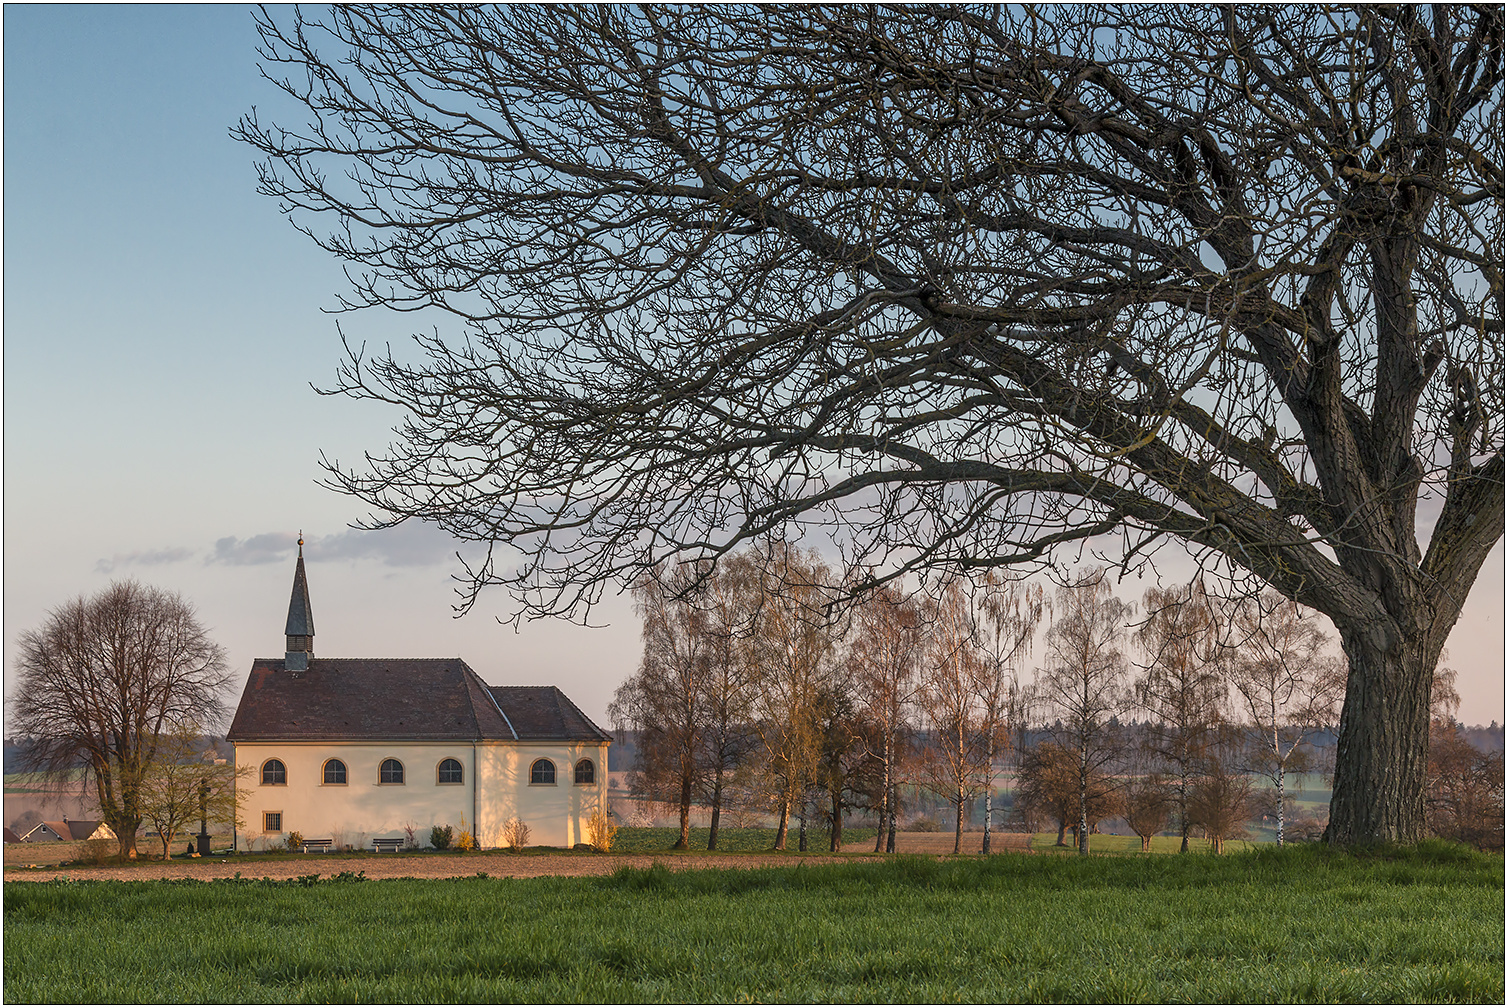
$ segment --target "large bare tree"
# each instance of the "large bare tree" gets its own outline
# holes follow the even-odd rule
[[[81,596],[50,611],[42,626],[18,635],[17,681],[11,696],[12,714],[6,730],[29,741],[29,759],[40,768],[60,773],[82,764],[96,791],[101,817],[119,839],[121,857],[136,858],[136,837],[146,810],[148,779],[165,751],[173,749],[176,739],[222,721],[228,712],[224,694],[231,680],[224,651],[197,621],[192,606],[176,594],[125,580],[91,597]]]
[[[966,568],[1045,562],[1061,544],[1086,543],[1129,567],[1164,542],[1183,542],[1208,569],[1265,584],[1332,619],[1350,664],[1329,831],[1337,844],[1420,837],[1431,669],[1503,521],[1503,12],[1498,6],[902,6],[625,8],[357,6],[263,15],[264,71],[307,112],[307,123],[244,118],[235,133],[264,152],[260,185],[349,270],[343,308],[432,309],[458,318],[464,337],[431,332],[410,353],[352,354],[334,390],[407,410],[393,445],[352,470],[331,462],[332,483],[380,508],[377,524],[426,519],[465,539],[509,544],[527,559],[471,569],[472,588],[507,583],[530,614],[579,614],[604,588],[673,554],[710,555],[788,525],[821,525],[880,578],[919,567]]]

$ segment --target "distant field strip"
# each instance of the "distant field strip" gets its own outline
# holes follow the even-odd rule
[[[1502,1002],[1504,993],[1503,860],[1438,844],[1389,857],[1338,856],[1317,848],[1263,849],[1220,857],[1091,858],[1004,856],[945,860],[917,857],[741,871],[630,869],[602,878],[262,882],[6,883],[3,997],[8,1002],[851,1002]]]

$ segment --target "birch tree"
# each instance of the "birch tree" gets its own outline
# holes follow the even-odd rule
[[[853,628],[847,652],[853,667],[856,699],[862,716],[872,723],[877,744],[870,754],[881,764],[881,798],[880,819],[876,834],[875,851],[895,852],[898,770],[902,764],[906,739],[912,729],[920,663],[927,631],[918,604],[904,597],[891,585],[870,595],[852,612]]]
[[[1257,767],[1275,790],[1278,846],[1283,846],[1286,815],[1285,789],[1287,774],[1301,767],[1305,746],[1315,733],[1334,724],[1344,689],[1344,671],[1325,650],[1329,641],[1312,616],[1280,596],[1269,594],[1247,601],[1240,609],[1234,624],[1236,639],[1230,679],[1256,734]]]
[[[1145,619],[1135,634],[1145,663],[1135,686],[1137,704],[1151,718],[1144,731],[1144,746],[1171,771],[1173,779],[1173,797],[1181,835],[1180,852],[1189,852],[1189,804],[1195,783],[1204,768],[1207,754],[1222,724],[1227,682],[1220,660],[1224,657],[1218,619],[1201,581],[1184,588],[1150,588],[1143,597]]]
[[[996,759],[1001,749],[1013,749],[1025,728],[1032,703],[1029,686],[1022,682],[1017,665],[1029,652],[1045,611],[1045,596],[1041,586],[1008,585],[992,571],[977,581],[969,594],[972,633],[979,653],[978,671],[973,688],[979,702],[984,755],[984,806],[982,854],[991,854],[992,804]]]
[[[835,582],[831,570],[818,555],[778,541],[759,557],[759,572],[752,591],[745,596],[751,633],[744,639],[745,660],[756,674],[755,721],[762,770],[770,783],[778,817],[775,849],[785,849],[792,813],[797,814],[804,835],[809,791],[816,781],[822,738],[818,705],[821,689],[837,654],[828,612]]]
[[[1101,568],[1081,570],[1075,583],[1057,591],[1053,608],[1053,621],[1047,633],[1047,664],[1039,681],[1040,694],[1062,720],[1055,733],[1061,746],[1075,754],[1078,803],[1078,843],[1080,855],[1088,855],[1089,808],[1094,792],[1109,765],[1120,755],[1122,740],[1114,720],[1128,708],[1130,699],[1126,685],[1126,657],[1122,647],[1132,608],[1114,596],[1108,574]]]

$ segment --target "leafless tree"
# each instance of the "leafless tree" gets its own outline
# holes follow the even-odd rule
[[[1443,668],[1437,672],[1432,717],[1426,798],[1427,816],[1431,832],[1438,836],[1490,850],[1502,851],[1504,845],[1504,757],[1502,752],[1483,752],[1468,742],[1456,718],[1459,696],[1454,687],[1455,670]]]
[[[1101,769],[1091,765],[1086,783],[1078,752],[1044,738],[1022,755],[1017,797],[1029,816],[1044,815],[1056,823],[1058,832],[1056,846],[1066,846],[1067,831],[1073,830],[1076,847],[1081,840],[1087,847],[1087,835],[1099,821],[1120,811],[1116,782]]]
[[[1255,810],[1252,780],[1239,765],[1232,747],[1228,745],[1214,749],[1191,793],[1189,811],[1192,822],[1202,828],[1216,855],[1223,853],[1225,841],[1246,836],[1245,825]]]
[[[873,757],[880,762],[880,820],[877,831],[875,851],[895,852],[898,771],[914,714],[920,660],[926,636],[926,626],[916,601],[904,598],[893,586],[885,586],[864,599],[852,612],[852,632],[847,642],[847,653],[855,681],[855,696],[861,716],[873,726]]]
[[[1227,681],[1219,662],[1222,657],[1220,621],[1200,580],[1185,588],[1151,588],[1144,594],[1145,619],[1135,634],[1146,662],[1135,686],[1138,706],[1150,716],[1143,735],[1146,747],[1173,775],[1173,796],[1181,833],[1180,852],[1189,851],[1189,803],[1194,782],[1202,771],[1206,753],[1222,723]]]
[[[94,597],[79,597],[52,610],[39,629],[23,631],[18,637],[17,680],[12,696],[12,716],[7,728],[15,735],[32,739],[29,760],[42,769],[61,772],[82,762],[95,787],[101,816],[118,837],[122,858],[136,858],[136,836],[143,820],[143,786],[166,740],[222,721],[229,712],[224,695],[231,679],[223,650],[197,621],[192,606],[176,594],[127,580],[114,583]]]
[[[1140,839],[1142,852],[1149,852],[1151,848],[1151,838],[1167,828],[1175,808],[1175,793],[1168,780],[1161,774],[1154,773],[1139,777],[1130,782],[1125,789],[1125,816],[1128,824]],[[1186,817],[1187,803],[1183,809]],[[1187,835],[1185,830],[1184,850]]]
[[[714,556],[793,524],[831,531],[878,579],[926,567],[954,570],[1047,562],[1062,544],[1084,544],[1131,568],[1163,542],[1183,542],[1213,576],[1247,577],[1331,618],[1350,663],[1328,837],[1342,844],[1421,837],[1431,671],[1479,569],[1503,529],[1503,9],[1495,6],[958,6],[702,7],[350,6],[262,15],[263,69],[307,113],[305,125],[245,117],[234,133],[263,152],[260,186],[349,271],[341,308],[431,309],[458,318],[466,337],[419,336],[416,355],[353,352],[332,391],[407,410],[392,446],[352,470],[330,462],[331,483],[379,508],[377,525],[424,519],[463,538],[521,549],[525,562],[469,569],[472,589],[509,584],[524,612],[580,615],[611,580],[630,581],[671,554]]]
[[[979,704],[984,753],[984,809],[982,854],[990,855],[996,757],[1002,749],[1011,751],[1025,730],[1031,705],[1030,687],[1019,677],[1018,663],[1030,653],[1033,641],[1045,611],[1045,595],[1040,585],[1024,586],[1006,582],[997,572],[988,572],[973,580],[968,596],[971,630],[978,652],[979,661],[973,687]]]
[[[1310,615],[1279,595],[1269,593],[1243,603],[1233,624],[1235,641],[1229,666],[1231,682],[1257,734],[1257,768],[1273,786],[1277,845],[1284,845],[1286,820],[1285,781],[1288,772],[1302,769],[1306,743],[1318,731],[1335,723],[1344,689],[1344,671],[1333,658],[1323,652],[1329,640]]]
[[[674,795],[679,809],[679,836],[673,849],[688,849],[692,796],[702,770],[703,720],[710,675],[709,669],[718,641],[706,630],[707,611],[686,595],[701,588],[693,572],[662,565],[636,588],[635,594],[642,623],[643,653],[638,671],[618,687],[608,713],[619,730],[630,729],[637,733],[636,762],[630,777],[632,791],[657,796]]]
[[[920,756],[921,772],[926,785],[952,804],[955,815],[955,854],[961,853],[962,837],[974,800],[985,791],[988,762],[993,746],[989,737],[994,726],[987,723],[980,687],[985,678],[985,657],[977,644],[968,597],[959,581],[943,584],[928,609],[929,635],[917,701],[927,724],[928,743]]]
[[[828,612],[836,579],[819,555],[784,542],[773,542],[759,559],[756,589],[746,594],[748,635],[744,638],[744,659],[755,671],[755,722],[763,773],[769,784],[778,815],[775,849],[784,849],[792,814],[796,814],[804,838],[807,811],[821,756],[821,692],[839,652]]]
[[[735,557],[706,579],[696,601],[706,609],[703,626],[707,636],[707,669],[699,715],[700,727],[699,794],[710,806],[708,850],[717,850],[722,815],[731,782],[757,743],[757,737],[752,723],[756,690],[756,671],[746,660],[740,638],[750,631],[744,623],[749,612],[740,599],[741,592],[757,586],[749,557]]]
[[[1088,854],[1088,815],[1092,792],[1121,752],[1123,739],[1114,721],[1129,707],[1130,699],[1125,685],[1126,659],[1121,647],[1132,608],[1113,595],[1109,575],[1101,568],[1081,570],[1077,584],[1058,590],[1053,608],[1053,621],[1047,633],[1048,664],[1038,681],[1040,696],[1060,717],[1055,734],[1060,745],[1076,754],[1079,802],[1078,840],[1080,854]]]

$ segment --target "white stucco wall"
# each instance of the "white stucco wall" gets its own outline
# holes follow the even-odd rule
[[[246,825],[238,832],[238,849],[261,849],[281,843],[290,831],[299,831],[306,839],[330,837],[339,843],[365,848],[374,837],[403,837],[405,825],[413,826],[419,845],[427,847],[431,825],[452,825],[458,835],[463,821],[484,848],[502,845],[502,824],[516,814],[531,827],[530,845],[567,846],[584,841],[585,822],[599,803],[607,802],[607,743],[440,742],[354,743],[273,742],[236,745],[236,765],[252,767],[240,813]],[[555,786],[529,785],[530,767],[539,758],[549,759],[557,766]],[[380,784],[379,766],[390,757],[405,764],[405,784]],[[262,785],[262,766],[271,757],[283,761],[287,771],[285,785]],[[449,757],[463,764],[463,784],[438,784],[439,763]],[[341,759],[347,766],[346,785],[323,784],[324,764],[331,758]],[[595,784],[574,785],[574,764],[584,756],[595,761]],[[265,812],[282,813],[281,831],[269,833],[263,829]]]
[[[585,841],[585,824],[598,805],[607,808],[607,743],[570,743],[478,742],[479,788],[476,813],[479,841],[483,847],[501,846],[503,823],[516,814],[530,827],[532,845],[568,847]],[[556,785],[530,785],[532,763],[541,758],[550,759],[556,766]],[[595,762],[594,784],[587,785],[574,784],[574,765],[585,757]]]

